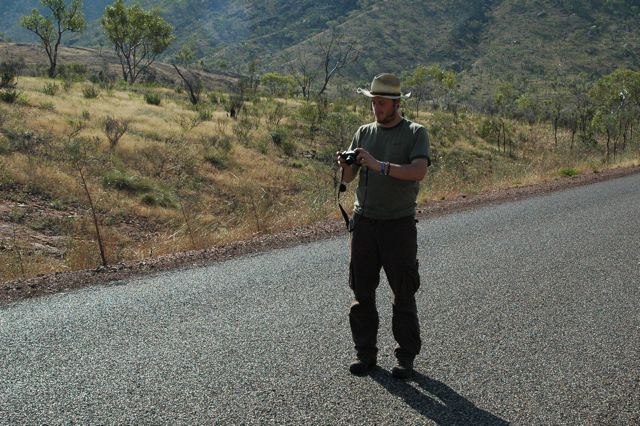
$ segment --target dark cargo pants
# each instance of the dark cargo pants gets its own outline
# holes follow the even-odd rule
[[[417,237],[416,222],[413,217],[384,221],[372,220],[359,215],[354,220],[356,224],[351,237],[351,257],[349,283],[355,298],[349,313],[351,329],[357,355],[360,359],[367,360],[375,359],[377,352],[377,335],[379,320],[376,304],[376,290],[379,284],[381,267],[383,268],[394,296],[393,305],[392,328],[394,337],[397,343],[395,354],[399,360],[412,360],[420,351],[421,343],[415,295],[420,285],[417,256]]]

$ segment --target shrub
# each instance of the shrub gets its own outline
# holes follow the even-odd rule
[[[156,191],[144,194],[141,198],[141,202],[147,205],[156,206],[160,206],[166,208],[177,208],[177,204],[173,196],[169,193],[165,191],[160,191],[156,190]]]
[[[17,86],[17,80],[18,68],[17,64],[4,62],[0,64],[0,89],[15,89]]]
[[[578,170],[574,168],[562,168],[559,172],[559,173],[561,176],[570,177],[576,176],[580,174]]]
[[[216,134],[210,136],[201,138],[202,145],[206,148],[216,148],[228,152],[232,149],[232,142],[230,137],[226,135],[214,135]]]
[[[40,106],[42,109],[50,111],[54,111],[55,109],[55,104],[52,102],[42,102]]]
[[[94,99],[98,97],[99,95],[99,90],[93,85],[88,85],[90,86],[85,86],[83,89],[83,96],[88,99]]]
[[[285,155],[290,156],[290,157],[295,155],[296,149],[296,145],[288,139],[284,138],[286,139],[280,145],[282,150]]]
[[[226,169],[228,166],[229,157],[229,153],[221,149],[215,148],[211,148],[206,150],[204,156],[204,160],[219,169]]]
[[[67,78],[66,77],[63,81],[63,88],[65,92],[69,92],[72,88],[73,86],[73,82],[71,79]]]
[[[123,135],[127,132],[129,124],[128,120],[121,120],[113,117],[109,116],[104,120],[103,130],[109,141],[111,150],[115,147]]]
[[[152,186],[146,181],[137,177],[130,175],[123,171],[119,170],[113,170],[108,172],[103,176],[102,183],[105,188],[112,188],[125,191],[131,193],[144,193],[152,191]]]
[[[55,83],[51,82],[46,84],[45,85],[43,89],[43,93],[50,96],[55,96],[59,90],[59,86]]]
[[[145,93],[144,97],[147,104],[158,106],[161,104],[161,97],[158,93],[149,91],[151,92],[149,92]]]
[[[74,63],[68,64],[60,64],[57,69],[57,74],[61,77],[65,79],[69,79],[75,81],[80,81],[85,80],[88,73],[88,68],[86,64]]]
[[[216,105],[222,102],[223,100],[223,98],[221,94],[219,98],[217,93],[213,92],[211,92],[207,95],[209,96],[209,100],[211,104]]]
[[[19,94],[16,89],[17,87],[17,81],[18,65],[14,63],[8,63],[4,62],[0,64],[0,100],[1,100],[7,103],[14,103],[19,98]]]
[[[198,111],[198,116],[201,122],[202,121],[209,121],[211,120],[213,115],[211,110],[207,108],[199,108]]]
[[[7,139],[3,137],[0,137],[0,155],[6,154],[10,152],[11,152],[11,147]]]
[[[230,157],[230,153],[232,146],[230,138],[226,136],[213,135],[212,137],[204,138],[201,141],[205,149],[204,156],[204,160],[219,169],[227,169]]]
[[[6,89],[4,90],[0,90],[0,100],[1,100],[7,103],[13,103],[19,98],[19,94],[16,90],[10,89]]]

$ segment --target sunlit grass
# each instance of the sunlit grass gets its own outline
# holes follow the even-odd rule
[[[322,155],[332,155],[338,142],[346,147],[355,128],[334,129],[325,121],[314,132],[300,111],[310,106],[298,99],[278,100],[283,106],[277,116],[274,101],[265,99],[242,110],[237,121],[227,116],[222,105],[205,104],[200,107],[212,112],[206,119],[182,96],[167,88],[99,89],[98,98],[86,99],[82,91],[89,83],[74,82],[68,91],[63,89],[63,81],[54,82],[61,87],[54,95],[43,93],[49,79],[21,77],[18,86],[26,101],[15,105],[0,104],[0,185],[5,184],[53,204],[71,206],[78,213],[62,259],[24,253],[25,274],[96,267],[100,262],[86,197],[77,168],[64,147],[71,139],[98,140],[97,148],[81,166],[97,210],[109,263],[141,260],[150,257],[221,245],[328,220],[342,220],[335,203],[335,165]],[[569,132],[561,131],[557,148],[549,125],[530,125],[508,120],[509,145],[506,152],[477,133],[484,117],[466,112],[455,118],[449,113],[421,111],[416,120],[430,128],[434,164],[429,170],[418,198],[420,204],[492,190],[560,178],[561,169],[589,173],[613,166],[602,161],[602,152],[577,146],[569,150]],[[129,128],[114,148],[109,145],[103,123],[108,116],[129,123]],[[4,265],[0,272],[2,281],[21,276],[14,252],[0,252]],[[144,181],[143,189],[118,189],[104,180],[115,173]],[[338,105],[335,113],[348,114],[357,123],[371,120],[370,111],[359,103],[357,107]],[[637,147],[615,159],[620,165],[638,164]],[[353,203],[355,182],[340,198],[349,211]],[[160,106],[147,104],[143,94],[152,90],[161,96]],[[272,132],[277,131],[288,145],[274,142]],[[347,134],[343,143],[337,140],[339,132]]]

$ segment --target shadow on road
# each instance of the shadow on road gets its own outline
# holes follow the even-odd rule
[[[391,393],[402,398],[407,404],[423,416],[433,421],[439,425],[509,425],[510,423],[486,411],[479,408],[443,383],[428,377],[415,371],[413,377],[410,381],[405,382],[394,379],[388,371],[382,369],[378,369],[370,375],[374,380],[385,388]]]

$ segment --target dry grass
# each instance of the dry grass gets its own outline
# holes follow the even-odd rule
[[[19,85],[23,100],[16,105],[0,104],[0,188],[6,188],[0,200],[21,199],[27,207],[34,198],[50,205],[63,206],[74,212],[73,226],[63,234],[62,257],[51,257],[26,244],[21,257],[26,276],[54,271],[90,268],[101,264],[88,205],[77,171],[64,148],[71,139],[100,140],[97,147],[82,165],[100,220],[107,258],[110,263],[138,260],[188,250],[201,249],[329,219],[341,220],[335,203],[334,172],[330,154],[340,145],[346,146],[355,127],[339,128],[327,121],[311,133],[307,105],[297,100],[282,100],[278,112],[274,101],[264,100],[247,106],[237,121],[228,117],[221,105],[205,105],[213,113],[205,119],[188,102],[185,96],[165,88],[146,88],[101,90],[98,98],[85,99],[82,89],[89,83],[77,83],[51,97],[42,90],[51,80],[20,76]],[[582,172],[606,167],[600,151],[583,147],[568,150],[569,134],[561,134],[561,145],[556,148],[549,127],[510,122],[511,154],[498,152],[497,148],[477,134],[483,117],[470,114],[455,119],[444,113],[422,113],[417,120],[431,128],[434,163],[418,197],[421,202],[557,178],[560,168],[572,167]],[[22,275],[14,245],[0,234],[0,280],[11,280]],[[129,129],[112,150],[103,130],[106,116],[128,121]],[[342,115],[357,123],[370,119],[368,109],[336,104],[327,112]],[[162,96],[161,106],[147,104],[142,93],[153,90]],[[636,147],[618,159],[623,165],[636,160]],[[353,186],[341,199],[348,209],[353,202]],[[283,138],[277,144],[271,137],[275,131]],[[12,221],[0,213],[0,223]],[[82,130],[72,136],[79,122]]]

